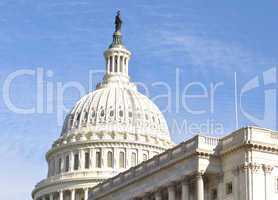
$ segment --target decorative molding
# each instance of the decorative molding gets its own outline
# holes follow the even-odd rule
[[[254,173],[256,173],[261,169],[261,165],[257,163],[253,163],[249,162],[251,163],[245,163],[239,166],[240,171],[244,172],[249,169]]]

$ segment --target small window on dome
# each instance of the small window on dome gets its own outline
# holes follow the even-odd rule
[[[74,117],[75,116],[71,115],[69,117],[69,123],[71,127],[73,125],[73,121]]]
[[[115,56],[115,63],[114,68],[114,72],[117,72],[118,70],[118,56]]]
[[[145,114],[145,119],[148,120],[148,116],[149,115]]]
[[[112,109],[110,112],[110,117],[113,117],[114,113],[114,111]]]
[[[101,112],[101,117],[104,117],[105,114],[103,109]]]
[[[107,166],[110,168],[114,167],[113,166],[113,154],[110,150],[107,155]]]
[[[153,115],[152,119],[154,123],[155,121],[155,117]]]
[[[112,56],[110,56],[109,60],[110,58],[109,65],[110,63],[109,69],[110,67],[109,71],[112,72]]]
[[[125,168],[125,153],[124,152],[120,152],[119,157],[119,167],[121,168]]]
[[[90,157],[90,153],[89,152],[85,152],[85,164],[84,162],[85,166],[85,169],[89,169]]]
[[[121,72],[123,72],[123,64],[122,66],[123,60],[123,56],[120,56],[120,62],[119,66],[120,64],[119,69],[120,67],[119,72],[123,73]]]
[[[68,172],[69,170],[69,155],[66,156],[65,167],[65,172]]]
[[[58,173],[61,173],[62,169],[62,158],[59,158],[58,163]]]
[[[87,120],[88,116],[88,112],[86,110],[84,117],[85,120]]]
[[[98,151],[96,153],[96,166],[97,168],[101,168],[101,158],[102,160],[101,156],[101,152],[99,151]]]
[[[95,117],[95,111],[93,109],[91,116],[91,117]]]
[[[80,113],[78,113],[77,116],[76,120],[79,121],[80,119]]]
[[[136,165],[137,163],[137,156],[135,152],[133,152],[131,156],[131,165],[132,167]]]
[[[129,114],[129,118],[132,118],[132,112],[130,110]]]
[[[123,117],[123,111],[121,109],[119,112],[119,116],[122,117]]]
[[[74,156],[74,170],[77,170],[79,166],[79,156],[80,155],[76,154]]]

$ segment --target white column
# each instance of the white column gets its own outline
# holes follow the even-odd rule
[[[46,197],[44,196],[43,195],[42,200],[46,200]]]
[[[84,150],[82,148],[79,153],[79,169],[83,170],[84,168],[84,156],[85,158],[84,154]]]
[[[75,189],[72,189],[71,192],[71,200],[75,200]]]
[[[218,200],[222,200],[223,198],[223,197],[224,193],[223,195],[224,190],[223,187],[224,189],[223,185],[224,187],[223,179],[223,175],[219,175],[218,179],[217,194],[217,198]]]
[[[196,196],[197,198],[195,199],[200,200],[204,200],[204,185],[202,173],[197,173],[196,178]]]
[[[181,200],[189,200],[189,185],[188,180],[183,180],[181,186],[182,184],[182,193]]]
[[[85,188],[84,191],[84,200],[88,200],[88,188]]]
[[[90,149],[89,152],[89,167],[90,169],[93,168],[93,159],[95,155],[94,156],[94,152],[93,149]]]
[[[50,193],[49,196],[49,200],[53,200],[53,193]]]
[[[239,175],[239,169],[237,166],[236,168],[232,170],[233,178],[233,193],[234,199],[240,199],[240,188],[241,188],[240,184],[241,184],[239,180],[238,181]]]
[[[118,72],[122,73],[122,59],[121,58],[122,54],[119,54],[119,68]]]
[[[128,75],[129,71],[128,70],[129,58],[127,58],[126,69],[126,75]]]
[[[170,184],[172,185],[168,186],[168,200],[175,200],[175,188],[174,184]]]
[[[60,196],[59,200],[63,200],[63,191],[60,191],[59,194],[59,198]]]
[[[112,72],[116,71],[115,70],[115,55],[112,55]]]
[[[70,160],[69,158],[70,162],[69,165],[70,163],[69,167],[70,165],[69,170],[69,171],[73,171],[74,169],[74,156],[73,152],[70,152]]]
[[[263,167],[265,178],[265,200],[271,200],[271,191],[272,193],[271,187],[272,189],[271,184],[271,173],[273,169],[273,167],[269,165],[263,165]]]
[[[109,71],[110,61],[110,56],[107,56],[106,59],[106,72],[108,75]]]
[[[162,195],[160,191],[157,191],[155,194],[155,200],[162,200]]]
[[[61,173],[65,172],[65,155],[64,153],[61,157]]]

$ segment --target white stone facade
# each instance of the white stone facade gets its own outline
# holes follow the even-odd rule
[[[266,129],[254,127],[247,127],[238,130],[222,138],[217,138],[198,135],[157,156],[134,167],[94,187],[90,194],[89,200],[195,200],[274,200],[278,199],[278,132]]]

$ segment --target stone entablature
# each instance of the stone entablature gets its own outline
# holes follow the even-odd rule
[[[133,189],[132,185],[137,183],[140,180],[146,180],[146,185],[148,185],[147,177],[153,176],[157,173],[162,173],[161,176],[163,176],[162,169],[168,169],[167,174],[177,174],[181,172],[171,171],[171,166],[184,162],[188,167],[187,171],[180,173],[184,176],[191,176],[198,172],[202,172],[207,175],[214,174],[218,176],[221,174],[226,174],[227,177],[228,170],[224,173],[223,170],[225,170],[220,158],[228,157],[232,153],[236,154],[237,151],[248,152],[253,150],[261,152],[274,153],[277,155],[278,149],[278,140],[276,136],[278,133],[271,130],[255,127],[247,127],[238,130],[227,136],[222,138],[217,138],[198,135],[187,141],[180,144],[175,147],[160,154],[147,161],[140,164],[114,177],[107,180],[93,188],[91,194],[91,200],[95,200],[110,199],[109,196],[112,195],[118,196],[116,191],[127,191],[123,188],[130,187],[131,189],[131,194],[133,194]],[[234,170],[238,171],[236,176],[240,176],[239,172],[245,172],[247,169],[254,173],[263,172],[271,172],[272,168],[271,164],[237,160]],[[165,179],[172,181],[169,177],[165,176]],[[173,170],[179,170],[176,166]]]
[[[82,129],[82,128],[77,131],[61,137],[53,143],[52,148],[49,152],[53,151],[55,148],[59,147],[63,147],[67,145],[78,144],[80,141],[81,143],[88,142],[107,142],[111,141],[115,142],[116,141],[120,142],[133,143],[145,144],[160,147],[162,146],[166,148],[165,149],[173,147],[174,145],[168,138],[163,139],[162,137],[158,137],[150,135],[132,133],[132,131],[122,131],[122,130],[117,132],[115,131],[107,132],[101,131],[97,132],[93,132],[93,130],[86,128]]]

